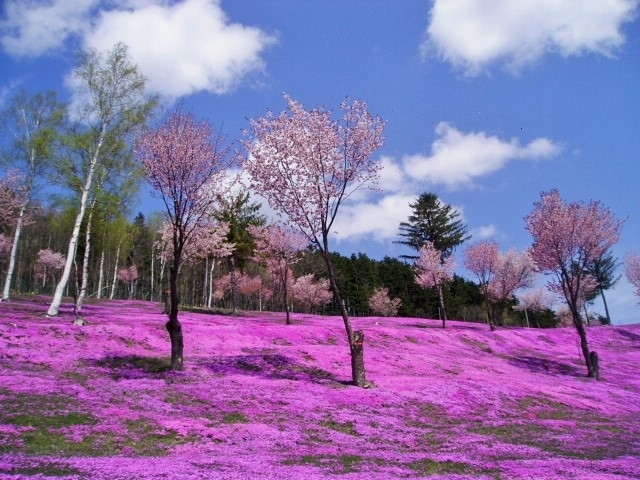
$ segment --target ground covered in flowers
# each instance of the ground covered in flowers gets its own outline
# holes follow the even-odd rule
[[[366,330],[366,374],[376,387],[365,390],[348,385],[351,364],[340,318],[293,314],[294,325],[285,326],[283,313],[254,313],[230,316],[182,312],[187,370],[179,373],[167,371],[170,346],[159,304],[112,301],[85,305],[83,313],[89,325],[74,326],[70,306],[57,318],[44,318],[48,299],[35,297],[0,304],[0,478],[133,479],[305,479],[324,478],[571,479],[640,479],[640,325],[589,328],[590,347],[600,353],[602,376],[601,382],[586,378],[574,329],[501,329],[491,333],[486,325],[450,321],[444,331],[439,321],[401,318],[353,318],[354,328]]]

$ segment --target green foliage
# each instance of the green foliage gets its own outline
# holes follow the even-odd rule
[[[249,259],[253,254],[255,246],[255,242],[247,227],[254,226],[263,226],[266,222],[266,217],[259,213],[261,206],[259,203],[250,201],[250,193],[246,190],[228,198],[219,197],[219,202],[220,206],[214,216],[219,222],[227,222],[229,225],[229,232],[227,236],[227,241],[235,245],[231,258],[237,268],[243,271]]]
[[[367,301],[377,287],[385,287],[389,289],[389,297],[398,298],[403,302],[398,315],[408,317],[438,318],[438,297],[435,291],[423,289],[415,283],[413,269],[410,264],[395,258],[386,257],[382,260],[375,260],[362,253],[356,254],[346,257],[333,253],[331,258],[337,272],[337,280],[349,312],[354,315],[371,315]],[[455,275],[454,280],[447,285],[445,291],[451,318],[479,321],[483,319],[466,311],[469,306],[482,306],[483,298],[477,284]],[[308,259],[300,264],[306,267],[314,262]]]
[[[435,248],[442,253],[443,258],[450,256],[457,247],[470,238],[458,212],[454,210],[452,206],[441,202],[437,195],[433,193],[422,193],[415,202],[410,204],[413,211],[406,222],[400,222],[398,235],[404,239],[394,242],[407,246],[416,251],[428,242],[433,243]],[[403,255],[402,258],[417,259],[418,255]]]

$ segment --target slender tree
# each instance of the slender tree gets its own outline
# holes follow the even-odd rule
[[[11,148],[0,157],[4,166],[21,172],[21,186],[20,191],[23,197],[18,212],[13,232],[13,238],[1,301],[9,300],[16,263],[19,245],[25,222],[27,213],[52,166],[54,158],[54,147],[66,114],[65,106],[58,101],[56,93],[51,91],[30,95],[25,90],[21,90],[13,98],[0,116],[1,131],[10,135]]]
[[[178,319],[179,294],[178,289],[178,275],[182,261],[184,248],[200,225],[207,220],[223,189],[228,186],[227,177],[229,169],[234,166],[235,158],[231,156],[229,147],[225,145],[223,137],[218,133],[214,138],[214,128],[209,122],[197,122],[193,115],[177,110],[163,121],[157,128],[142,135],[136,147],[136,153],[145,168],[147,179],[164,203],[172,232],[172,261],[169,280],[170,300],[169,321],[165,324],[171,339],[171,369],[176,370],[184,370],[184,341],[181,324]]]
[[[580,202],[568,203],[563,200],[557,190],[541,193],[541,200],[535,203],[533,211],[525,218],[526,227],[533,237],[532,257],[540,271],[553,276],[550,287],[555,292],[563,296],[571,313],[573,323],[580,337],[581,348],[587,367],[589,377],[599,378],[599,365],[597,353],[590,352],[585,326],[580,312],[586,293],[597,284],[588,272],[588,266],[618,242],[623,221],[615,217],[611,211],[599,202],[592,201],[587,204]]]
[[[282,299],[286,317],[286,324],[291,325],[288,296],[291,281],[293,281],[291,267],[299,261],[301,252],[308,246],[308,239],[299,232],[284,225],[272,224],[265,227],[250,227],[249,231],[254,237],[256,246],[254,259],[265,265],[272,276],[276,278],[282,289]]]
[[[553,304],[553,298],[547,289],[543,288],[538,288],[533,290],[527,290],[521,293],[518,297],[518,304],[513,307],[516,311],[524,311],[528,328],[530,325],[528,312],[538,312],[549,311]],[[540,323],[536,318],[536,323],[539,329],[540,327]]]
[[[489,282],[487,289],[488,300],[493,306],[490,325],[491,330],[495,330],[495,323],[502,324],[502,318],[504,310],[508,302],[515,299],[515,294],[518,290],[531,287],[535,279],[535,265],[529,252],[519,252],[513,248],[504,253],[500,252],[495,261],[495,270],[493,275]]]
[[[435,193],[422,193],[415,202],[409,204],[413,212],[406,221],[400,223],[398,235],[404,239],[395,242],[409,247],[417,252],[429,241],[440,252],[443,260],[452,254],[456,248],[470,238],[458,212],[450,205],[443,203]],[[413,260],[417,259],[419,255],[404,255],[400,257]]]
[[[478,278],[480,288],[485,298],[488,322],[491,330],[495,330],[495,325],[500,322],[507,303],[515,298],[515,292],[520,289],[531,287],[535,277],[535,265],[529,252],[519,252],[513,248],[504,253],[500,251],[499,246],[495,241],[479,241],[468,247],[465,252],[464,261],[464,266]]]
[[[495,274],[497,267],[497,262],[500,252],[500,248],[497,242],[490,240],[484,240],[476,242],[468,247],[465,252],[463,262],[465,268],[476,276],[483,295],[487,314],[487,321],[493,331],[493,325],[491,307],[489,303],[489,284]]]
[[[436,288],[439,297],[442,320],[442,327],[445,328],[447,318],[444,300],[443,287],[445,283],[453,279],[455,267],[455,262],[453,254],[443,260],[441,252],[430,242],[427,242],[419,249],[420,255],[415,263],[415,275],[416,283],[424,288]]]
[[[309,241],[317,247],[325,262],[334,298],[342,316],[351,355],[352,379],[356,386],[367,387],[364,362],[364,333],[353,329],[336,281],[337,276],[331,261],[329,235],[341,205],[356,191],[369,185],[378,178],[380,164],[372,159],[372,154],[383,145],[384,121],[370,114],[365,103],[357,100],[351,103],[347,99],[340,105],[344,115],[340,121],[333,121],[331,112],[321,107],[307,111],[302,104],[286,96],[288,110],[277,116],[271,113],[262,118],[252,120],[245,144],[249,154],[247,168],[255,190],[267,199],[269,205],[305,235]]]
[[[119,158],[125,141],[144,126],[157,101],[145,97],[146,78],[141,74],[138,68],[130,59],[127,46],[119,42],[106,56],[93,49],[81,52],[75,72],[76,92],[80,100],[76,115],[79,120],[70,139],[70,143],[77,151],[77,163],[64,162],[63,169],[70,169],[75,172],[80,193],[79,207],[68,247],[67,260],[62,276],[56,288],[52,302],[47,312],[47,316],[54,316],[58,314],[64,290],[68,282],[75,256],[81,227],[94,185],[94,181],[102,169],[113,168],[112,160]]]

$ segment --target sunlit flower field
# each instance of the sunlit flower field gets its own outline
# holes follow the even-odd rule
[[[82,312],[89,325],[75,326],[70,306],[63,306],[60,318],[44,318],[48,298],[34,297],[0,304],[0,478],[129,479],[377,479],[400,478],[495,479],[640,479],[640,325],[588,328],[591,348],[599,352],[602,382],[587,378],[573,328],[551,330],[503,328],[491,333],[487,325],[450,321],[443,331],[440,321],[405,318],[353,318],[354,327],[366,331],[365,353],[367,376],[375,388],[363,389],[350,386],[350,362],[341,318],[292,314],[293,325],[284,325],[284,314],[249,312],[236,316],[181,312],[185,338],[186,371],[168,372],[170,346],[161,305],[145,302],[107,301],[87,304]]]

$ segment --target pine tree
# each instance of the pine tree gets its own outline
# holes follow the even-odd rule
[[[398,235],[404,239],[394,242],[405,245],[418,252],[422,246],[429,242],[441,253],[443,260],[450,256],[457,247],[470,238],[458,212],[450,205],[443,203],[435,193],[422,193],[415,202],[410,204],[414,214],[409,216],[407,221],[400,222]],[[401,255],[401,258],[416,260],[418,255]]]
[[[604,293],[605,290],[609,290],[616,284],[620,277],[620,275],[616,276],[616,271],[618,264],[617,260],[610,251],[609,251],[604,254],[593,261],[587,268],[588,273],[595,279],[598,285],[597,288],[597,292],[599,292],[604,304],[607,324],[611,326],[611,320],[608,307]]]

